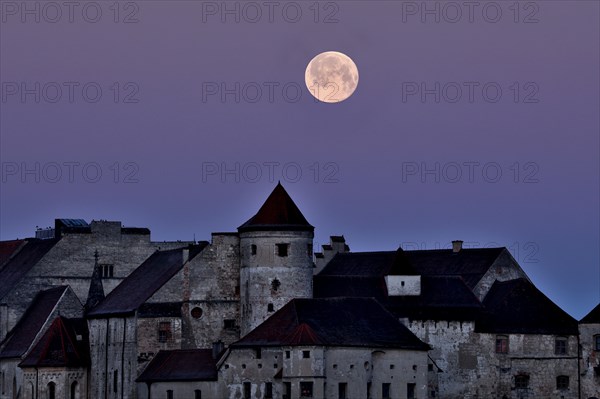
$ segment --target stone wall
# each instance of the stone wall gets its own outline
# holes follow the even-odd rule
[[[595,350],[594,336],[600,335],[600,324],[579,324],[580,334],[580,342],[582,350],[581,362],[580,366],[582,399],[587,399],[593,397],[600,397],[600,351]]]

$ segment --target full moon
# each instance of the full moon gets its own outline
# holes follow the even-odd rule
[[[310,61],[305,72],[305,83],[310,93],[317,99],[322,102],[331,103],[335,103],[343,101],[350,97],[357,88],[359,78],[358,69],[356,65],[351,58],[342,53],[334,51],[329,51],[318,54]]]

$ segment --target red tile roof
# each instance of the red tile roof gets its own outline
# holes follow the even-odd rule
[[[271,230],[314,231],[314,227],[310,225],[282,185],[279,182],[275,188],[256,214],[246,222],[238,228],[238,232],[251,231],[258,231]]]

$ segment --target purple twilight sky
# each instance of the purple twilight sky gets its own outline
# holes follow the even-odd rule
[[[232,231],[254,214],[279,179],[316,230],[315,246],[327,243],[329,235],[343,234],[353,251],[385,250],[448,247],[453,239],[463,239],[466,246],[506,246],[542,291],[578,320],[599,302],[600,294],[599,135],[600,7],[598,1],[539,1],[535,2],[287,1],[259,2],[164,1],[30,2],[0,1],[1,162],[0,240],[33,236],[36,226],[51,226],[55,217],[119,220],[126,226],[149,227],[155,240],[209,240],[212,231]],[[350,99],[336,104],[316,103],[303,84],[306,65],[318,53],[330,50],[344,52],[356,62],[360,75],[358,88]]]

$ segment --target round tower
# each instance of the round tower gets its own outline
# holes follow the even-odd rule
[[[245,335],[294,298],[312,298],[313,258],[313,247],[314,227],[309,224],[282,185],[278,184],[257,213],[249,220],[238,228],[240,239],[241,268],[240,274],[241,322],[241,335]]]

